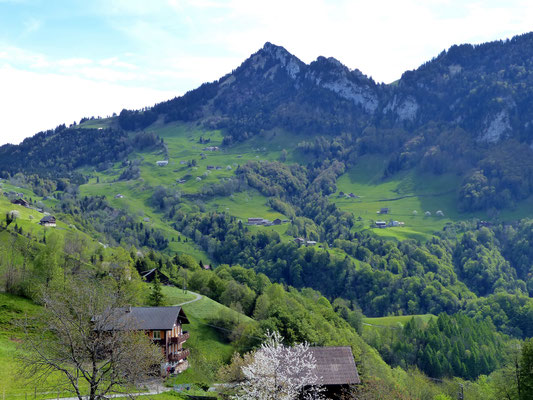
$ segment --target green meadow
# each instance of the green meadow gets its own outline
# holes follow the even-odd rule
[[[418,318],[427,323],[430,319],[437,318],[434,314],[424,314],[422,315],[411,315],[393,316],[370,318],[363,318],[363,323],[376,327],[397,327],[402,326],[413,318]]]
[[[36,383],[29,379],[22,373],[18,357],[32,351],[25,346],[23,322],[26,318],[30,319],[37,316],[41,312],[41,307],[26,299],[0,292],[0,346],[0,398],[5,399],[45,399],[69,396],[73,395],[65,391],[58,391],[56,386],[59,381],[59,375],[53,375],[45,382]],[[38,335],[39,326],[30,326],[30,335]]]
[[[446,225],[456,221],[474,218],[492,220],[486,212],[470,213],[460,213],[457,209],[456,189],[460,182],[460,177],[453,174],[436,175],[415,169],[406,170],[384,179],[383,174],[386,160],[381,156],[367,155],[360,158],[357,163],[337,180],[337,192],[330,196],[330,200],[343,210],[351,212],[362,220],[357,229],[369,229],[381,237],[396,240],[412,239],[426,241],[435,231],[441,231]],[[522,202],[513,210],[506,210],[497,217],[503,220],[514,219],[527,216],[533,204],[533,197]],[[376,228],[374,222],[378,220],[395,220],[406,223],[401,227]],[[339,192],[352,193],[359,198],[348,198],[339,195]],[[385,215],[378,213],[383,208],[389,208],[389,213]],[[436,211],[442,211],[443,216],[438,216]]]

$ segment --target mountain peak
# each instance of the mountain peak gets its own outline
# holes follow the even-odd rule
[[[305,66],[303,62],[286,50],[284,47],[275,45],[270,42],[266,42],[262,48],[251,56],[243,65],[251,66],[255,70],[271,69],[273,66],[278,65],[287,72],[288,75],[294,80],[300,72]]]
[[[266,42],[262,48],[255,54],[261,53],[262,55],[269,56],[281,62],[285,65],[289,59],[296,59],[299,61],[296,57],[286,50],[284,47],[273,44],[270,42]]]

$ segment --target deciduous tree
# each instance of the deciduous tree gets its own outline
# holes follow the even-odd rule
[[[317,384],[319,379],[316,375],[316,361],[306,342],[289,347],[283,344],[281,335],[276,332],[268,332],[266,340],[255,353],[252,362],[242,367],[242,373],[245,379],[239,386],[239,391],[233,398],[237,400],[286,400],[295,399],[302,394],[307,399],[322,399],[321,389]]]
[[[136,331],[119,318],[116,307],[124,305],[122,299],[102,284],[97,286],[88,279],[82,279],[68,286],[65,290],[45,293],[40,300],[46,305],[40,320],[36,326],[43,326],[38,336],[28,332],[23,345],[26,351],[21,352],[21,359],[24,373],[37,384],[45,381],[52,373],[59,389],[69,391],[80,400],[85,399],[93,400],[107,398],[112,394],[123,393],[148,379],[151,374],[158,372],[162,357],[161,350],[142,332]],[[88,387],[88,393],[84,393],[84,387]]]

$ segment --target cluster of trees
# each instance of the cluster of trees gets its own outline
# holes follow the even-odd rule
[[[104,196],[85,196],[81,198],[74,196],[63,196],[57,207],[61,212],[71,215],[65,216],[81,228],[86,229],[97,235],[101,234],[108,243],[114,245],[120,244],[126,247],[134,246],[139,248],[146,247],[159,250],[167,248],[169,241],[167,237],[159,230],[151,227],[149,223],[139,222],[125,210],[112,207]]]
[[[378,350],[385,361],[391,365],[399,365],[405,368],[415,365],[428,376],[436,378],[457,376],[474,381],[479,375],[487,375],[499,367],[503,361],[507,351],[505,338],[499,333],[491,322],[475,320],[463,314],[457,314],[451,315],[441,314],[436,318],[432,318],[426,323],[418,316],[413,318],[403,326],[397,326],[369,329],[365,334],[365,339]]]
[[[485,228],[464,234],[460,240],[435,238],[425,244],[408,241],[397,243],[382,240],[364,233],[348,233],[345,238],[334,239],[332,246],[343,250],[346,256],[340,257],[329,250],[310,247],[298,247],[295,243],[282,241],[277,233],[267,229],[252,232],[234,217],[223,214],[184,213],[178,210],[175,217],[175,228],[193,239],[208,252],[217,263],[238,264],[266,274],[272,280],[297,287],[311,287],[332,298],[341,297],[357,303],[367,315],[383,316],[392,313],[414,314],[431,312],[437,314],[441,312],[454,313],[468,308],[472,314],[485,318],[492,314],[485,306],[504,291],[509,297],[519,299],[503,307],[498,307],[494,312],[502,315],[493,321],[499,329],[522,338],[531,330],[527,327],[533,320],[527,288],[531,285],[529,273],[517,275],[517,271],[504,256],[508,250],[501,249],[491,230]],[[287,229],[292,232],[306,232],[309,238],[313,236],[310,226],[303,224],[302,230],[298,229],[297,221],[303,220],[296,218]],[[517,231],[529,234],[526,228]]]
[[[273,208],[290,216],[294,215],[305,219],[303,224],[300,220],[300,225],[311,225],[312,229],[321,240],[331,243],[338,238],[345,238],[350,236],[350,230],[356,222],[353,214],[339,210],[335,204],[330,203],[325,195],[336,191],[335,181],[338,176],[344,172],[344,164],[339,162],[326,159],[321,162],[316,162],[310,169],[297,165],[287,165],[277,162],[249,162],[237,169],[237,174],[250,186],[258,190],[264,195],[273,197],[270,202]]]
[[[139,110],[135,110],[135,111],[123,109],[120,113],[118,117],[118,122],[120,127],[125,130],[132,130],[143,129],[155,122],[158,117],[157,113],[151,109]]]
[[[62,126],[50,131],[42,132],[24,140],[19,146],[5,145],[0,148],[0,170],[13,175],[19,172],[30,174],[36,173],[45,178],[69,177],[76,168],[86,165],[96,165],[111,161],[123,159],[129,152],[129,143],[128,136],[125,132],[107,128],[102,130],[94,129],[88,129],[66,128]]]

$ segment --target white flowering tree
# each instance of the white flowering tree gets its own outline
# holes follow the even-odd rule
[[[245,379],[239,386],[238,393],[232,397],[237,400],[287,400],[296,399],[301,395],[306,399],[323,399],[322,388],[318,386],[319,379],[316,375],[316,361],[307,343],[299,344],[290,347],[283,344],[281,335],[277,332],[267,332],[267,339],[255,353],[251,363],[241,368]]]

